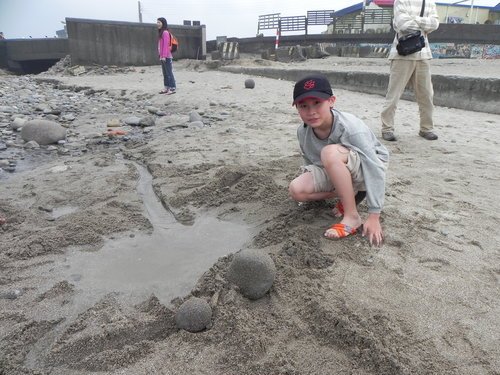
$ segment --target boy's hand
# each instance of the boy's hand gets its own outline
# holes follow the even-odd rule
[[[366,221],[363,226],[362,236],[367,236],[369,241],[370,245],[380,246],[383,241],[383,236],[382,229],[380,223],[380,214],[376,214],[372,213],[368,217]]]

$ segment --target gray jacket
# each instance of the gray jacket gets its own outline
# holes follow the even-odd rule
[[[308,166],[312,164],[323,167],[320,157],[321,149],[328,144],[340,144],[358,153],[361,161],[361,167],[367,192],[367,202],[370,213],[380,213],[384,204],[385,188],[386,166],[384,163],[389,163],[389,153],[385,146],[381,144],[369,127],[360,119],[349,113],[340,112],[334,109],[332,109],[334,120],[331,133],[327,139],[321,140],[314,133],[312,128],[304,124],[298,127],[297,134],[300,147],[305,161]]]

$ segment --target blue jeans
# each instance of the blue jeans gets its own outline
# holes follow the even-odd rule
[[[172,58],[166,58],[165,60],[161,60],[162,69],[164,81],[164,86],[165,88],[176,89],[176,84],[173,72]]]

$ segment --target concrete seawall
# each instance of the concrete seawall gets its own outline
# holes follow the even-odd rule
[[[434,100],[435,105],[496,114],[500,114],[500,79],[441,75],[433,75],[432,79],[435,93]],[[381,73],[354,71],[343,72],[327,70],[309,69],[284,69],[265,67],[221,66],[221,71],[294,81],[307,74],[315,72],[326,75],[334,87],[348,90],[385,96],[389,80],[389,74]],[[414,96],[411,90],[406,90],[401,98],[414,101]]]

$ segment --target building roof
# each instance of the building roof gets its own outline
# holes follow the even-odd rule
[[[334,17],[342,17],[351,13],[357,12],[362,10],[363,6],[363,2],[361,2],[345,8],[338,11],[334,12]],[[392,7],[394,3],[394,0],[368,0],[368,4],[372,2],[377,5],[381,7]],[[489,9],[494,12],[500,12],[500,2],[495,7],[483,6],[478,5],[474,5],[474,8],[482,8]],[[442,3],[436,3],[436,5],[444,6],[465,7],[470,7],[470,5],[464,4]]]
[[[376,4],[378,6],[382,7],[386,6],[390,6],[392,7],[394,3],[394,0],[373,0],[372,2]]]
[[[334,13],[334,17],[341,17],[346,15],[352,13],[362,10],[362,2],[353,5],[335,12]]]

